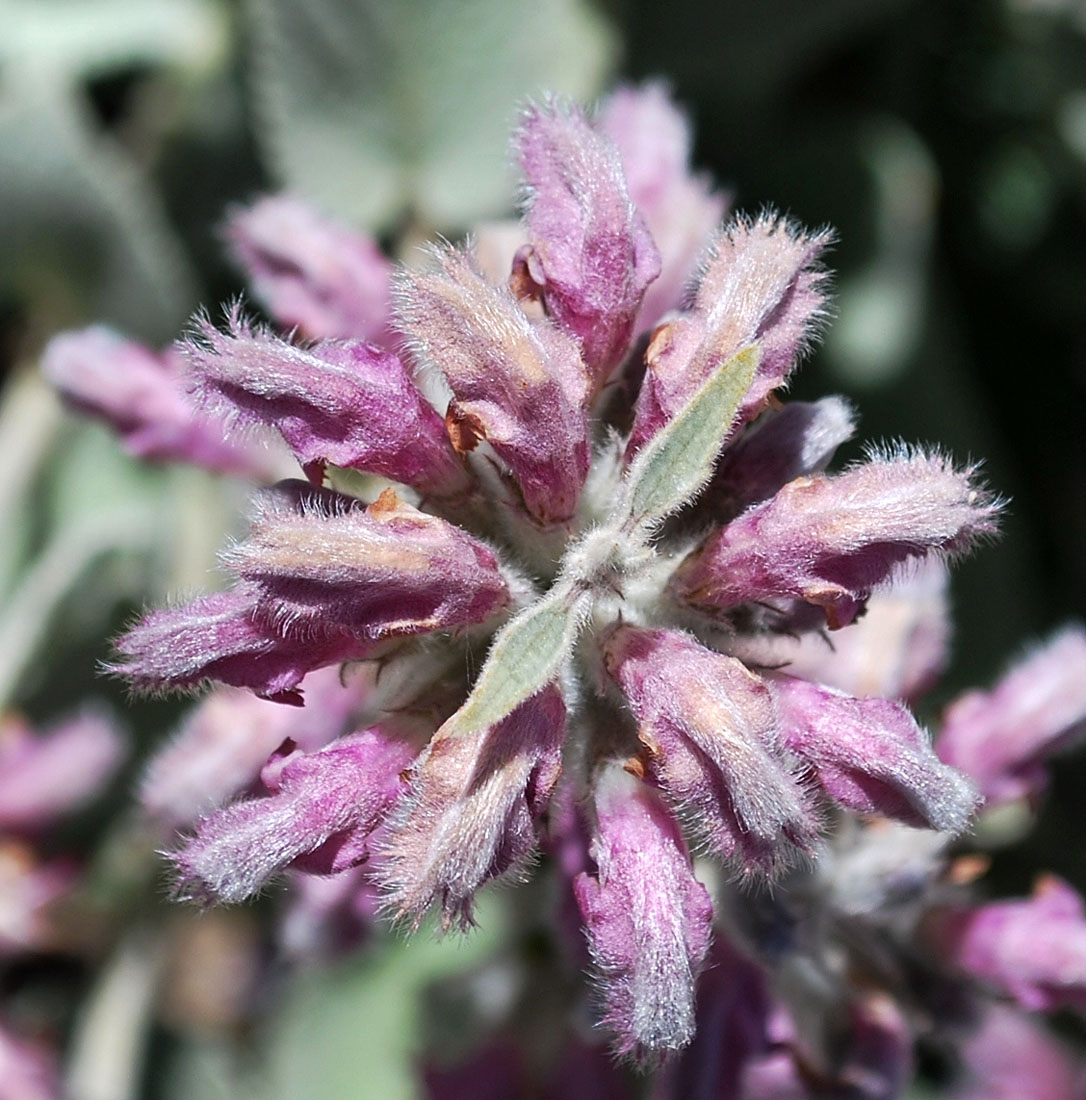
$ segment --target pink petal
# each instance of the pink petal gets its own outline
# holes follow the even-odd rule
[[[463,253],[448,250],[435,254],[440,269],[432,273],[404,272],[397,291],[400,326],[415,352],[442,371],[455,397],[447,413],[448,430],[459,450],[468,451],[485,438],[512,473],[529,514],[544,527],[566,522],[572,517],[590,462],[587,415],[588,379],[576,341],[548,323],[532,323],[505,289],[491,286]]]
[[[605,639],[604,656],[608,671],[622,689],[639,724],[639,736],[645,747],[646,767],[681,814],[683,822],[718,855],[738,862],[746,872],[770,872],[812,850],[819,830],[804,793],[782,756],[772,698],[766,685],[736,659],[707,650],[680,632],[621,626]]]
[[[660,256],[642,217],[631,203],[618,150],[592,128],[579,109],[550,102],[544,106],[527,108],[513,143],[525,179],[529,245],[518,255],[512,283],[520,296],[540,296],[549,315],[581,341],[584,359],[597,390],[626,356],[645,289],[660,273]]]
[[[561,692],[553,685],[527,700],[496,724],[469,736],[446,736],[440,728],[413,768],[409,789],[391,821],[381,871],[389,910],[417,925],[433,903],[441,905],[443,927],[471,925],[474,894],[488,879],[519,874],[535,850],[537,824],[558,778],[566,712]]]
[[[254,294],[283,328],[298,329],[308,339],[357,339],[387,343],[390,314],[389,285],[392,266],[372,238],[324,216],[300,198],[288,195],[273,195],[231,210],[223,232],[237,261],[246,271]]]
[[[369,508],[328,508],[315,503],[302,513],[277,505],[259,510],[253,521],[250,538],[224,557],[242,579],[260,590],[257,615],[284,636],[316,638],[347,636],[363,643],[454,628],[485,621],[508,604],[508,589],[492,551],[454,525],[402,502],[388,489]]]
[[[768,679],[776,702],[784,744],[811,768],[814,778],[832,799],[851,810],[896,818],[911,826],[958,832],[966,826],[976,803],[976,790],[963,774],[941,763],[931,746],[929,737],[901,703],[879,698],[858,699],[827,687],[777,673]]]

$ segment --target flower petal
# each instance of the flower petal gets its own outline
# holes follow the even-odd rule
[[[201,819],[194,834],[172,858],[179,875],[176,893],[185,900],[239,902],[257,892],[274,874],[293,864],[321,874],[340,872],[368,858],[368,838],[401,789],[400,773],[411,763],[412,747],[375,727],[339,740],[326,749],[312,753],[294,752],[271,771],[264,769],[270,795],[236,802]]]
[[[436,253],[437,272],[404,272],[397,288],[399,324],[414,350],[443,373],[455,397],[446,417],[459,450],[471,450],[484,437],[513,474],[529,514],[544,527],[569,521],[573,515],[590,462],[587,418],[584,411],[589,381],[575,340],[548,323],[532,323],[506,290],[490,285],[462,252],[446,250]]]
[[[597,390],[626,355],[644,292],[660,271],[660,256],[644,221],[630,201],[619,153],[609,140],[595,131],[576,107],[561,107],[552,101],[541,107],[528,107],[513,141],[527,189],[527,221],[530,244],[517,255],[512,283],[519,296],[541,296],[549,315],[581,341],[584,359]]]
[[[342,634],[364,642],[450,629],[485,621],[507,605],[509,593],[493,552],[454,525],[402,503],[391,490],[387,490],[365,510],[312,507],[303,512],[274,507],[260,511],[254,518],[250,538],[224,556],[239,576],[259,590],[258,615],[280,634],[315,638]]]
[[[755,506],[709,536],[675,573],[671,588],[681,601],[710,613],[745,602],[793,596],[824,608],[831,629],[852,623],[874,587],[903,562],[933,553],[959,553],[996,529],[995,518],[1000,506],[973,483],[973,469],[957,472],[944,456],[907,451],[892,457],[874,459],[838,475],[799,478],[785,485],[773,498]]]
[[[233,208],[223,231],[235,259],[247,273],[253,293],[283,328],[297,329],[308,339],[359,339],[386,344],[390,314],[389,283],[393,267],[371,237],[328,218],[298,197],[283,194],[264,197],[247,207]]]

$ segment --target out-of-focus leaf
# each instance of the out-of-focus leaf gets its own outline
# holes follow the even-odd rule
[[[163,341],[171,337],[195,304],[193,281],[186,258],[146,180],[102,132],[97,134],[62,84],[28,68],[0,70],[0,232],[0,288],[38,303],[46,315],[74,319],[94,317],[117,324],[143,338]]]
[[[228,26],[223,8],[206,0],[80,0],[0,0],[0,25],[5,29],[0,38],[0,66],[34,67],[73,80],[132,65],[163,65],[203,72],[219,63],[228,48]]]
[[[256,47],[255,79],[264,143],[271,165],[284,184],[319,201],[331,211],[378,230],[405,214],[449,230],[506,207],[511,184],[506,151],[514,104],[545,89],[589,99],[599,88],[614,50],[610,31],[584,0],[397,0],[253,0],[251,7]]]
[[[271,1019],[253,1072],[245,1076],[236,1063],[194,1046],[182,1053],[170,1080],[183,1082],[205,1077],[212,1083],[206,1096],[227,1095],[243,1100],[295,1100],[298,1096],[329,1100],[411,1100],[418,1095],[416,1068],[422,1031],[420,1024],[425,992],[430,983],[476,966],[492,953],[505,934],[502,899],[492,895],[483,899],[479,908],[480,927],[470,937],[435,939],[424,932],[409,941],[390,938],[352,963],[343,959],[331,971],[312,970],[295,976]],[[193,1093],[171,1087],[168,1100],[189,1100]]]

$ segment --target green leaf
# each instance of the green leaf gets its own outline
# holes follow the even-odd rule
[[[636,525],[652,526],[682,506],[704,487],[711,475],[715,461],[732,427],[736,413],[755,376],[760,358],[758,346],[751,345],[717,368],[684,408],[646,445],[633,462],[627,477],[630,520]]]
[[[545,89],[578,98],[591,98],[600,88],[613,52],[611,32],[584,0],[398,0],[254,0],[250,5],[256,50],[255,77],[261,137],[272,168],[284,184],[321,203],[332,212],[373,229],[385,229],[406,215],[426,225],[453,230],[508,208],[511,184],[506,146],[518,104]]]
[[[497,634],[485,664],[468,699],[450,720],[447,732],[453,736],[462,736],[482,730],[498,722],[556,678],[572,648],[582,623],[588,597],[577,594],[570,584],[560,584],[508,624]]]
[[[141,0],[137,3],[121,0],[0,0],[0,24],[5,28],[0,40],[0,68],[20,66],[48,72],[63,80],[73,81],[134,65],[164,65],[201,73],[221,63],[229,48],[229,23],[224,9],[209,0]]]
[[[98,318],[124,328],[145,339],[164,340],[172,337],[195,303],[194,280],[186,257],[148,181],[106,134],[97,133],[64,85],[47,77],[12,68],[0,80],[0,194],[0,253],[5,257],[0,287],[36,303],[47,316]]]

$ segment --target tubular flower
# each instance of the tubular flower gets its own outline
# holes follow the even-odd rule
[[[434,908],[445,927],[471,924],[476,893],[491,879],[525,876],[544,838],[585,926],[606,1025],[618,1051],[649,1062],[692,1041],[698,1013],[694,988],[712,941],[713,903],[688,854],[693,842],[743,884],[811,873],[826,845],[826,826],[849,811],[954,832],[966,826],[976,798],[971,784],[938,758],[903,704],[865,698],[772,672],[751,656],[795,635],[848,625],[900,565],[960,553],[994,528],[997,503],[941,454],[877,454],[843,473],[825,473],[855,417],[841,398],[788,406],[772,401],[827,312],[822,256],[829,239],[767,214],[709,231],[724,205],[686,165],[686,125],[658,87],[620,92],[596,118],[552,101],[526,109],[513,141],[527,199],[522,242],[502,283],[471,249],[444,245],[388,279],[390,315],[368,245],[282,199],[233,216],[230,237],[276,318],[320,341],[306,346],[230,317],[225,334],[201,321],[184,349],[197,402],[220,422],[277,428],[310,479],[262,491],[247,536],[223,554],[234,587],[147,617],[119,641],[115,669],[140,689],[191,688],[212,679],[275,701],[333,708],[333,718],[268,724],[251,745],[215,732],[224,719],[209,712],[169,750],[190,777],[204,745],[216,745],[228,772],[204,804],[153,765],[146,802],[176,821],[215,806],[173,856],[185,894],[228,901],[249,895],[278,871],[343,872],[367,860],[387,913],[415,927]],[[330,701],[319,669],[356,661],[377,670],[346,706]],[[331,468],[360,470],[366,501],[319,485]],[[217,805],[249,784],[280,732],[286,746],[263,767],[259,797]]]

